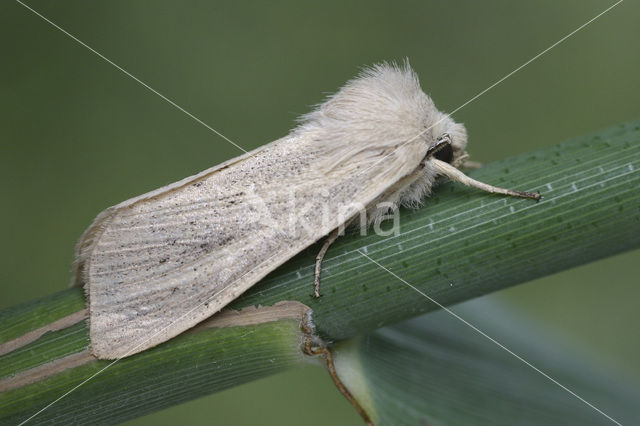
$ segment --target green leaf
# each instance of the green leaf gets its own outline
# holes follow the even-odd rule
[[[640,122],[631,122],[543,149],[492,163],[468,174],[490,184],[528,191],[540,191],[543,197],[539,202],[489,194],[455,183],[446,183],[438,186],[422,208],[415,210],[404,209],[400,217],[401,231],[398,236],[360,235],[356,232],[339,239],[329,250],[323,264],[321,299],[312,299],[310,285],[313,280],[313,261],[319,247],[314,246],[284,265],[233,303],[234,307],[292,299],[301,301],[313,309],[317,328],[321,335],[332,340],[345,339],[437,309],[434,304],[425,304],[416,292],[361,255],[361,251],[445,305],[453,304],[595,260],[640,247]]]
[[[482,298],[455,306],[452,311],[567,388],[563,388],[521,360],[447,312],[439,311],[392,326],[383,328],[371,334],[339,344],[334,351],[334,358],[339,375],[377,424],[438,425],[468,425],[613,424],[614,420],[623,424],[638,424],[640,392],[605,367],[588,359],[585,353],[567,345],[557,336],[490,298]],[[584,398],[586,402],[571,394],[567,389]]]
[[[285,320],[250,326],[199,330],[178,336],[168,345],[161,345],[138,355],[113,362],[91,359],[51,377],[45,377],[33,383],[0,394],[0,424],[18,424],[45,408],[36,418],[37,422],[63,424],[112,424],[153,412],[166,407],[272,374],[305,361],[299,346],[302,338],[298,322],[293,320]],[[37,341],[18,350],[19,354],[15,357],[5,356],[0,364],[5,367],[13,366],[19,373],[25,361],[47,352],[42,346],[51,347]],[[49,341],[56,340],[64,346],[85,338],[85,343],[77,353],[87,348],[86,333],[78,334],[71,328],[46,335]],[[81,384],[83,385],[67,395],[64,394]],[[60,359],[51,354],[50,361]],[[58,401],[49,408],[45,409],[53,401]],[[85,385],[81,383],[91,377]]]

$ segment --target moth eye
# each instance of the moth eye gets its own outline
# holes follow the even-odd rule
[[[448,144],[442,148],[435,153],[434,156],[437,159],[450,164],[453,159],[453,150],[451,144]]]

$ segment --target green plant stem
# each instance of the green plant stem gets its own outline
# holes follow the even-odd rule
[[[631,122],[538,151],[496,162],[470,173],[474,178],[499,186],[528,191],[540,191],[544,198],[539,202],[487,194],[452,183],[441,184],[420,210],[401,210],[401,234],[388,236],[351,234],[339,239],[329,250],[323,265],[322,299],[312,298],[314,261],[317,244],[278,269],[229,306],[234,309],[255,305],[271,305],[284,300],[299,301],[313,309],[313,318],[318,334],[329,342],[345,339],[436,309],[434,304],[362,255],[361,251],[443,305],[449,305],[640,246],[640,122]],[[302,337],[297,321],[288,319],[258,325],[193,331],[152,349],[113,364],[38,416],[39,421],[118,422],[269,374],[303,361],[299,348]],[[22,421],[111,363],[94,360],[0,395],[0,422]],[[46,334],[28,345],[0,357],[0,384],[13,376],[87,349],[88,335],[84,321]],[[85,308],[81,289],[71,289],[0,312],[0,344]]]

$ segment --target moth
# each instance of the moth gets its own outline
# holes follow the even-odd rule
[[[401,65],[382,63],[366,69],[311,112],[301,117],[299,125],[287,136],[190,177],[123,202],[102,212],[80,238],[75,251],[73,285],[84,286],[88,298],[91,350],[97,358],[116,359],[136,353],[168,340],[216,313],[274,269],[310,245],[329,235],[316,262],[316,292],[317,296],[322,257],[339,230],[365,211],[368,223],[378,220],[387,212],[389,203],[415,207],[430,193],[436,179],[440,176],[494,193],[537,199],[539,194],[501,189],[470,179],[458,169],[466,160],[467,133],[464,126],[437,110],[431,98],[422,91],[416,74],[407,63]]]

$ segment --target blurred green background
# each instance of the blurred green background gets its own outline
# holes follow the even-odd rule
[[[29,0],[27,4],[246,149],[251,149],[286,134],[299,116],[355,75],[360,67],[379,61],[409,59],[438,108],[449,112],[613,3],[609,1],[405,1],[299,2],[119,1],[101,2]],[[100,210],[128,198],[169,183],[236,156],[241,152],[17,3],[9,0],[0,3],[0,109],[1,261],[0,309],[66,288],[75,240]],[[553,144],[568,138],[639,117],[640,6],[628,0],[455,115],[469,130],[472,160],[487,162]],[[547,325],[573,344],[578,351],[640,381],[640,365],[638,261],[640,252],[635,251],[513,288],[496,294]],[[356,424],[360,421],[321,368],[309,366],[239,387],[130,422],[165,424]]]

